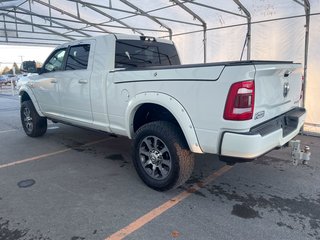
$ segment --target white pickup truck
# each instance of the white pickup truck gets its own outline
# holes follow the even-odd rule
[[[149,37],[111,34],[63,44],[55,49],[45,62],[38,76],[30,76],[31,80],[20,88],[21,110],[21,121],[27,136],[40,137],[47,131],[47,119],[58,122],[90,128],[132,138],[134,147],[133,162],[139,176],[150,187],[161,191],[176,187],[184,183],[191,175],[194,163],[194,153],[205,153],[216,154],[226,161],[253,159],[285,144],[297,135],[304,122],[306,113],[304,108],[299,107],[302,94],[302,84],[301,65],[290,62],[270,61],[246,61],[180,65],[179,56],[172,41]]]

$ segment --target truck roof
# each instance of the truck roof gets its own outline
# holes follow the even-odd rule
[[[71,44],[74,44],[81,43],[81,41],[83,41],[93,39],[113,38],[114,38],[118,40],[155,40],[155,41],[169,44],[173,44],[174,43],[170,40],[169,40],[162,38],[158,38],[150,36],[133,35],[127,34],[102,34],[104,35],[95,36],[87,38],[85,38],[77,40],[70,41],[62,44],[56,47],[56,49],[65,47]]]

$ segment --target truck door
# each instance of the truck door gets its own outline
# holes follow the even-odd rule
[[[59,94],[59,88],[58,83],[61,78],[63,74],[63,67],[67,48],[62,48],[54,51],[48,58],[45,63],[41,73],[37,76],[33,76],[32,89],[34,92],[41,109],[47,115],[55,118],[61,114]]]
[[[75,122],[80,124],[82,123],[86,125],[92,123],[93,118],[92,116],[90,96],[90,86],[91,76],[93,65],[95,42],[95,40],[85,40],[69,46],[65,65],[65,69],[63,78],[59,81],[59,85],[60,99],[62,110],[65,117]]]

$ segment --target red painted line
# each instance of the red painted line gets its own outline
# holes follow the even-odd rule
[[[56,155],[59,154],[72,150],[72,148],[68,148],[57,151],[40,155],[32,157],[17,161],[5,164],[0,165],[0,169],[9,167],[25,163],[38,160],[41,160],[50,156]],[[98,143],[103,142],[112,138],[107,138],[99,140],[92,142],[88,143],[78,146],[80,147],[93,145]]]
[[[217,171],[213,173],[203,180],[193,185],[187,190],[182,192],[175,197],[171,199],[139,218],[134,221],[125,227],[116,232],[105,239],[106,240],[119,240],[124,238],[142,227],[157,217],[173,207],[188,197],[193,193],[202,188],[220,176],[232,169],[232,166],[226,165]]]

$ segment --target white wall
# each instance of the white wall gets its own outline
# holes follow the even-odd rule
[[[252,24],[252,31],[251,60],[288,60],[304,64],[305,36],[305,17],[297,17],[288,19],[275,21]],[[310,35],[307,80],[306,78],[305,106],[307,110],[307,116],[305,130],[317,133],[320,133],[320,108],[318,105],[320,98],[320,15],[311,17]],[[207,38],[207,62],[226,61],[230,61],[239,60],[243,46],[247,30],[247,26],[238,26],[240,27],[225,28],[216,30],[208,31]],[[291,0],[278,1],[274,0],[255,1],[242,0],[243,4],[248,8],[252,16],[252,22],[285,17],[301,15],[305,13],[303,7]],[[202,33],[196,33],[194,34],[184,35],[173,38],[179,51],[181,57],[184,63],[196,63],[203,62],[203,37]],[[230,24],[234,24],[235,20],[234,16],[229,19],[227,14],[218,13],[224,22],[212,27],[222,27]],[[312,13],[320,13],[320,0],[310,0]],[[200,15],[205,16],[213,13],[211,9]],[[246,60],[246,50],[243,59]],[[244,22],[240,18],[239,23]]]

